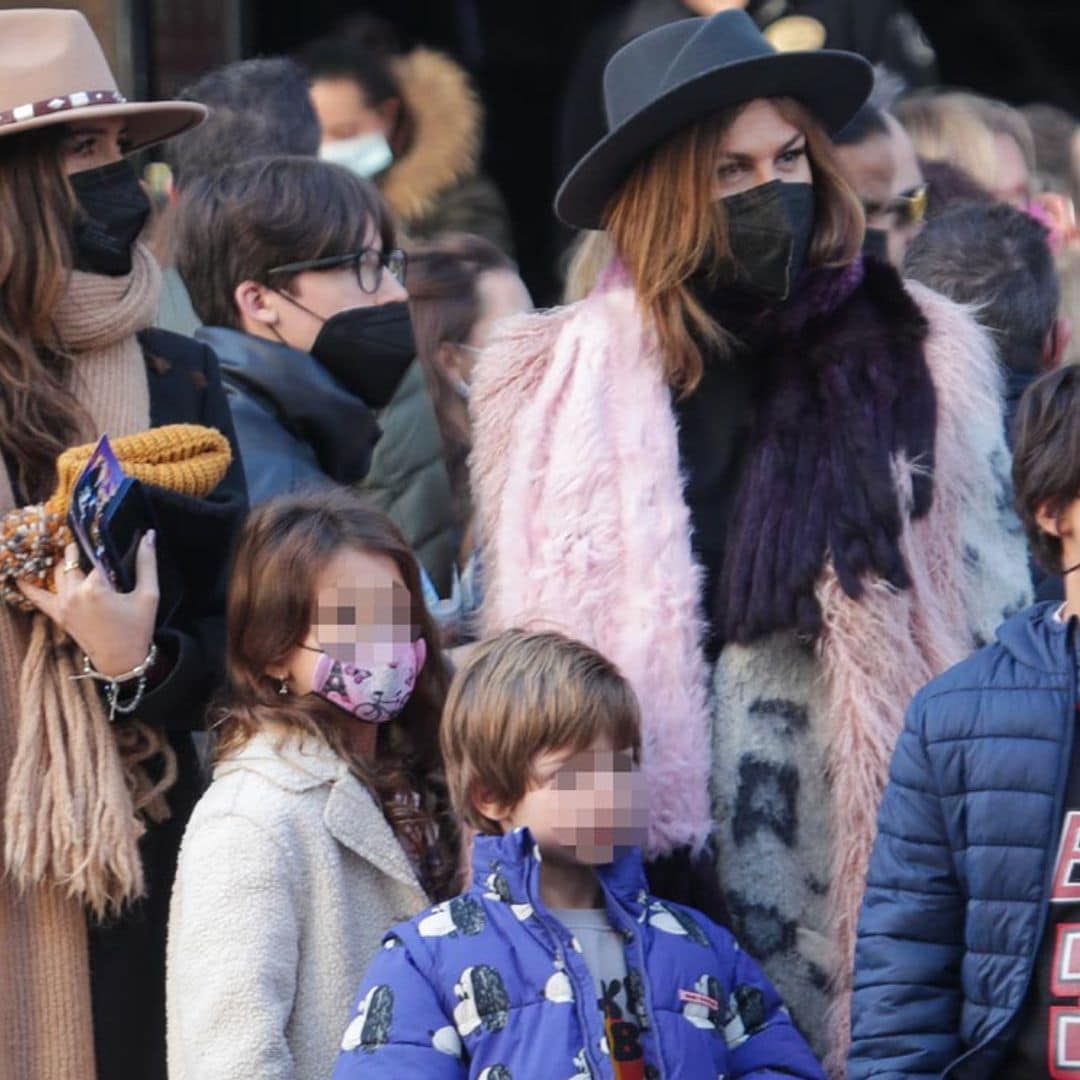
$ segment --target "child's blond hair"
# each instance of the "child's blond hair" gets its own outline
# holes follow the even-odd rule
[[[616,750],[640,749],[640,711],[634,691],[613,664],[592,648],[557,633],[510,630],[481,645],[455,677],[447,698],[440,736],[451,801],[460,820],[481,832],[499,834],[499,825],[479,812],[474,803],[477,795],[510,808],[518,804],[534,782],[533,763],[539,754],[565,750],[571,754],[586,749],[599,737],[608,734]]]

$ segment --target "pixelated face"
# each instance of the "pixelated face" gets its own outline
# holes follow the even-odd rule
[[[295,648],[285,660],[290,693],[301,694],[311,693],[315,669],[324,651],[343,663],[371,666],[390,663],[396,645],[414,640],[415,634],[411,621],[411,596],[394,561],[387,556],[352,548],[343,548],[332,557],[318,579],[311,626],[302,646]]]
[[[355,585],[333,585],[319,590],[312,632],[322,650],[343,663],[373,664],[388,663],[392,658],[394,644],[410,642],[414,637],[411,619],[411,595],[399,578]]]
[[[545,857],[562,857],[583,865],[600,865],[611,862],[628,848],[643,844],[648,822],[648,795],[640,769],[631,751],[614,748],[608,736],[601,736],[585,751],[541,754],[534,763],[535,783],[511,814],[512,827],[528,825]]]

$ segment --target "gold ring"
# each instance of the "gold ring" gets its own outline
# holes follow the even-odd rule
[[[63,573],[69,573],[80,569],[79,563],[76,561],[68,561],[63,564],[62,569]]]

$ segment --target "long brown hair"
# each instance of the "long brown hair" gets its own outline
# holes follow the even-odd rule
[[[48,495],[55,482],[55,462],[60,453],[87,432],[88,417],[69,387],[71,360],[55,330],[54,317],[65,296],[73,260],[72,239],[78,204],[61,165],[66,127],[59,125],[0,138],[0,448],[14,462],[15,480],[25,498],[35,501]]]
[[[426,609],[416,560],[398,529],[385,516],[368,508],[343,488],[315,495],[285,496],[267,502],[249,515],[238,544],[227,602],[227,652],[228,696],[216,719],[218,760],[235,753],[264,726],[283,724],[325,740],[374,795],[399,840],[415,855],[422,879],[432,896],[450,894],[456,869],[456,827],[451,814],[439,746],[439,724],[449,679],[437,632]],[[407,705],[393,722],[378,725],[374,760],[359,757],[347,744],[347,725],[359,723],[315,695],[279,695],[279,682],[266,673],[306,639],[314,618],[318,575],[336,553],[348,547],[385,556],[394,561],[411,596],[411,622],[427,645],[427,659]]]
[[[658,336],[667,382],[678,391],[692,392],[702,376],[701,342],[722,353],[730,349],[730,339],[694,296],[689,280],[699,270],[729,256],[727,225],[722,203],[713,200],[713,182],[719,145],[745,103],[691,125],[662,142],[637,164],[605,209],[605,226],[631,278],[644,313]],[[839,170],[828,136],[810,111],[791,98],[770,99],[782,117],[805,134],[814,183],[816,223],[808,258],[809,266],[843,266],[855,259],[861,247],[865,220],[860,203]]]
[[[457,421],[449,405],[457,394],[436,356],[442,344],[459,345],[466,343],[480,316],[479,280],[484,273],[495,271],[517,272],[515,264],[493,244],[479,236],[451,233],[410,251],[408,285],[410,310],[418,357],[424,369],[444,444],[446,460],[457,507],[458,524],[465,525],[469,517],[468,469],[467,460],[471,447],[471,430]]]

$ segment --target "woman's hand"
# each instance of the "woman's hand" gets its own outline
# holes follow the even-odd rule
[[[117,592],[96,567],[86,576],[77,568],[78,550],[74,542],[65,549],[65,563],[54,570],[56,593],[19,581],[20,591],[40,610],[66,631],[89,657],[95,669],[102,675],[110,678],[127,672],[144,662],[149,652],[154,630],[159,598],[154,532],[143,535],[136,557],[136,586],[130,593]]]

